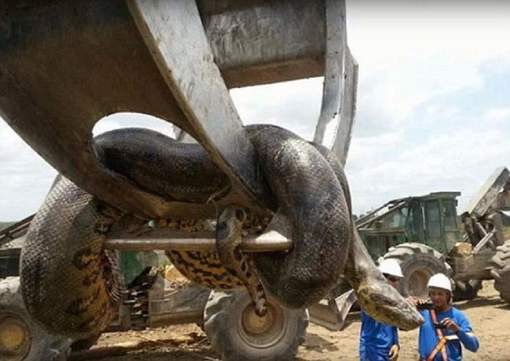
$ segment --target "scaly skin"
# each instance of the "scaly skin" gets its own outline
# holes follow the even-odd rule
[[[265,288],[287,307],[294,308],[307,307],[323,298],[336,283],[345,265],[351,238],[351,225],[349,209],[343,190],[328,162],[314,146],[287,130],[273,126],[248,126],[247,130],[250,138],[257,152],[259,165],[268,185],[279,207],[277,212],[286,217],[291,222],[293,247],[288,253],[262,253],[254,255],[255,262],[257,269]]]
[[[258,155],[258,165],[278,207],[270,210],[279,213],[291,221],[293,248],[287,252],[254,255],[254,262],[257,273],[265,288],[283,305],[296,308],[305,307],[323,298],[335,284],[342,272],[355,289],[364,308],[376,318],[408,328],[418,325],[420,321],[394,289],[387,285],[371,260],[353,228],[350,211],[350,198],[345,176],[332,155],[324,152],[290,132],[274,126],[251,126],[246,128]],[[99,333],[109,322],[113,306],[107,290],[107,280],[102,268],[102,244],[109,228],[117,219],[104,215],[105,205],[64,178],[57,182],[35,219],[28,234],[22,260],[22,287],[29,312],[56,333],[82,338]],[[212,194],[217,194],[230,185],[228,179],[209,159],[206,152],[197,144],[180,144],[158,133],[140,129],[111,131],[100,136],[95,143],[98,158],[106,168],[123,176],[146,191],[176,200],[193,202],[198,207],[206,202]],[[231,252],[239,242],[240,224],[234,224],[232,229],[236,232],[231,244],[226,243],[226,252],[220,251],[222,262],[215,253],[185,252],[173,251],[169,252],[178,269],[183,269],[186,276],[210,287],[230,288],[240,285],[239,278],[229,273],[223,264],[232,265]],[[219,248],[223,248],[221,230],[218,229]]]
[[[247,216],[245,211],[241,208],[233,206],[229,206],[224,209],[219,216],[217,221],[216,238],[216,248],[220,259],[225,269],[242,282],[248,291],[253,302],[257,314],[262,317],[267,313],[267,298],[265,294],[264,289],[256,273],[251,257],[241,251],[240,246],[242,242],[242,226]]]
[[[109,325],[117,307],[109,291],[111,280],[102,266],[106,260],[102,247],[108,227],[114,223],[115,213],[64,177],[58,177],[43,205],[31,223],[22,252],[21,261],[21,282],[23,297],[28,311],[38,321],[44,324],[49,331],[79,339],[96,335]]]
[[[353,232],[352,237],[351,246],[344,271],[344,277],[349,283],[356,293],[358,300],[365,312],[375,319],[381,322],[393,325],[405,330],[416,328],[423,323],[423,319],[413,306],[408,303],[394,288],[389,285],[372,260],[365,246],[358,233],[354,224],[352,227]],[[350,211],[351,209],[351,198],[348,183],[342,167],[335,155],[328,149],[320,145],[313,144],[328,161],[331,167],[334,171],[344,191]]]
[[[405,330],[409,330],[418,327],[423,323],[423,319],[415,307],[406,301],[395,288],[389,284],[373,262],[356,229],[353,227],[353,241],[351,245],[350,254],[344,272],[344,277],[351,285],[355,291],[359,302],[364,311],[375,319],[383,323],[393,325]]]
[[[289,253],[262,254],[254,256],[255,265],[265,288],[286,306],[296,308],[309,306],[326,295],[341,273],[348,254],[351,228],[350,215],[343,190],[328,162],[315,147],[291,132],[275,126],[257,125],[245,127],[258,155],[258,165],[274,198],[273,203],[279,206],[271,211],[280,212],[292,222],[294,247]],[[102,134],[96,141],[96,147],[99,158],[107,168],[126,177],[141,188],[172,199],[190,199],[199,206],[207,201],[210,195],[216,193],[228,185],[228,179],[209,159],[206,152],[198,144],[180,144],[158,133],[141,129],[125,129]],[[175,251],[172,258],[186,263],[183,267],[190,273],[190,257],[180,257]],[[194,255],[197,260],[202,257]]]

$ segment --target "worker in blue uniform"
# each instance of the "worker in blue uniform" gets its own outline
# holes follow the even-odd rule
[[[430,301],[426,301],[413,298],[409,300],[417,306],[424,319],[424,324],[420,327],[419,336],[419,355],[421,361],[462,361],[462,345],[469,351],[476,352],[479,347],[479,342],[477,338],[474,334],[468,319],[463,312],[452,306],[452,291],[450,279],[444,274],[439,273],[434,275],[429,279],[428,286]]]
[[[360,349],[359,347],[360,361],[392,361],[397,360],[400,348],[397,327],[384,324],[375,320],[362,311],[361,316]],[[403,276],[399,263],[395,260],[390,259],[381,261],[379,269],[393,287],[397,288],[399,281]]]

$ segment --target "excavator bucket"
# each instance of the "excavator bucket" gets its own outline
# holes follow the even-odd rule
[[[266,196],[260,177],[255,170],[254,151],[230,96],[228,88],[269,83],[323,75],[325,79],[323,105],[315,141],[324,143],[324,129],[332,123],[335,135],[329,145],[345,160],[354,115],[357,66],[346,45],[345,22],[345,5],[343,1],[268,0],[137,0],[27,1],[1,0],[0,5],[0,114],[28,144],[56,169],[86,191],[123,210],[150,217],[214,214],[214,204],[200,208],[186,203],[169,201],[147,192],[101,166],[92,148],[92,129],[98,120],[115,112],[134,112],[150,114],[174,124],[196,139],[207,151],[212,159],[230,178],[233,190],[221,202],[264,207]]]

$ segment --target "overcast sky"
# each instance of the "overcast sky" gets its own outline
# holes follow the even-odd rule
[[[460,208],[464,208],[472,196],[496,167],[510,165],[510,6],[501,2],[432,1],[398,2],[393,3],[349,1],[347,5],[348,36],[350,47],[360,66],[357,119],[346,169],[353,195],[354,211],[359,214],[393,198],[439,191],[461,191]],[[288,128],[307,138],[311,138],[320,109],[322,79],[318,78],[267,86],[232,90],[234,101],[245,123],[275,123]],[[16,220],[34,212],[42,202],[56,172],[31,150],[4,122],[0,119],[0,220]],[[96,133],[128,124],[125,116],[114,116],[98,125]],[[136,125],[149,125],[162,130],[161,124],[147,121],[141,116]],[[165,126],[166,132],[170,133],[170,126]]]

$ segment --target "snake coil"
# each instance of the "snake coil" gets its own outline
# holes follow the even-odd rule
[[[293,248],[289,252],[258,254],[254,256],[254,263],[265,288],[282,304],[295,308],[304,307],[323,298],[337,282],[347,263],[353,279],[356,272],[366,274],[357,270],[351,246],[353,226],[350,214],[350,199],[346,179],[338,162],[327,150],[306,141],[286,130],[275,126],[248,126],[247,132],[257,152],[259,168],[276,205],[271,211],[286,217],[292,225]],[[59,177],[31,225],[22,254],[21,272],[23,293],[29,312],[53,332],[77,338],[85,338],[99,333],[109,324],[116,304],[110,290],[112,281],[104,266],[104,252],[102,246],[109,229],[121,216],[115,210],[81,189],[64,177]],[[193,203],[198,207],[206,202],[211,195],[219,192],[229,186],[229,179],[214,164],[200,145],[179,143],[161,134],[149,130],[132,128],[112,131],[95,138],[94,145],[99,160],[106,168],[128,179],[142,189],[165,198]],[[239,280],[233,279],[221,265],[216,255],[197,252],[180,253],[172,251],[167,253],[186,276],[211,287],[215,286],[215,280],[230,279],[232,287],[239,286]],[[205,280],[205,270],[193,271],[198,267],[219,267],[218,273]],[[368,258],[366,269],[376,268]]]

